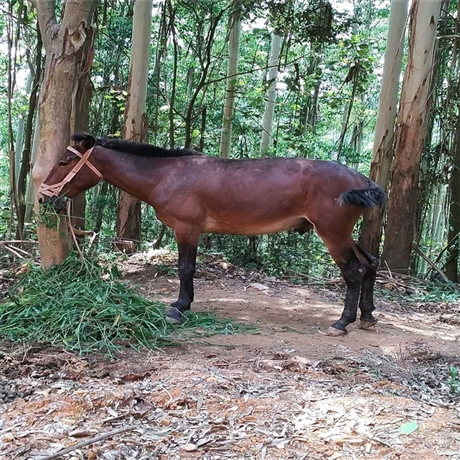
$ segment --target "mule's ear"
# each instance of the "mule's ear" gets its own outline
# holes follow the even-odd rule
[[[92,135],[85,133],[77,133],[73,135],[72,136],[72,140],[73,140],[79,143],[85,150],[89,150],[90,149],[96,144],[96,140]]]

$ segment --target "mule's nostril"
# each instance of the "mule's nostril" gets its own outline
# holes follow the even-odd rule
[[[43,203],[43,198],[39,197],[41,198],[38,198],[38,203],[41,204]]]

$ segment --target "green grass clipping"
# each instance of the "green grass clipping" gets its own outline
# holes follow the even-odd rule
[[[119,280],[121,275],[116,265],[102,265],[95,259],[83,259],[73,252],[62,264],[53,266],[45,271],[33,265],[27,266],[25,272],[10,292],[8,301],[0,305],[0,335],[16,342],[42,342],[55,346],[60,346],[77,353],[97,352],[112,355],[122,346],[130,346],[137,349],[144,348],[158,348],[193,338],[219,334],[230,334],[238,332],[251,332],[251,326],[232,322],[226,319],[218,319],[208,313],[189,313],[183,325],[172,325],[165,319],[165,305],[160,302],[153,302],[141,296],[136,289]]]

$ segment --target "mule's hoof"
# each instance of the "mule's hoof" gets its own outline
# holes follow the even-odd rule
[[[365,321],[361,320],[359,323],[358,328],[364,330],[368,330],[373,328],[377,322],[377,320],[369,321]]]
[[[171,307],[166,311],[166,320],[171,323],[174,324],[182,324],[185,320],[183,315],[177,308]]]
[[[347,331],[345,330],[338,329],[331,326],[330,326],[327,331],[326,334],[328,336],[338,337],[343,336],[347,334]]]

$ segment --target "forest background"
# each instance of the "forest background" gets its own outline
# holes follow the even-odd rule
[[[0,77],[4,83],[0,86],[0,236],[3,243],[36,240],[35,190],[68,143],[72,132],[87,131],[97,136],[115,135],[168,147],[184,146],[217,156],[251,159],[262,155],[337,160],[371,177],[388,191],[389,202],[385,212],[367,212],[355,232],[362,245],[376,255],[383,252],[382,264],[393,271],[458,282],[458,250],[460,230],[460,138],[459,5],[456,1],[439,0],[429,1],[413,0],[334,2],[320,0],[279,2],[275,1],[166,0],[162,2],[107,0],[97,1],[10,0],[0,5]],[[126,252],[149,246],[175,248],[173,234],[156,220],[154,209],[129,198],[104,182],[73,202],[73,226],[90,232],[92,245],[110,251],[114,243]],[[288,272],[320,276],[336,275],[325,247],[313,233],[303,236],[292,232],[250,238],[215,235],[204,236],[202,250],[222,254],[232,262],[254,266],[276,275]],[[141,128],[130,134],[127,121],[133,106],[142,113],[136,115]],[[135,103],[136,81],[144,80],[145,94]],[[40,247],[46,259],[46,236],[38,232]]]

